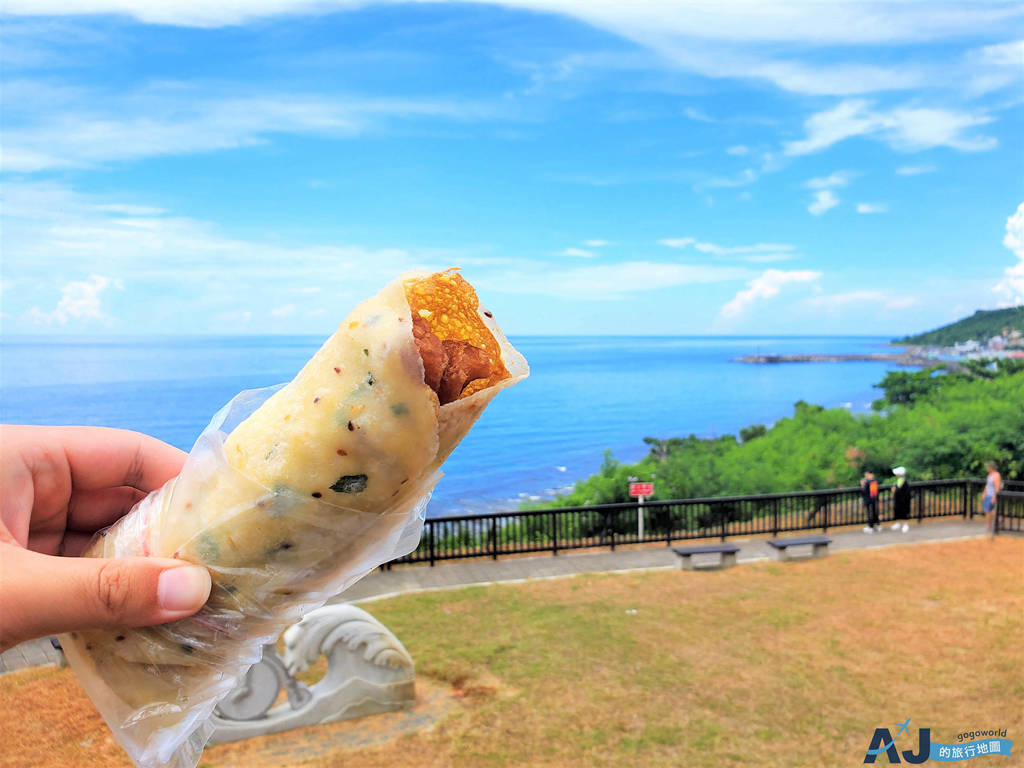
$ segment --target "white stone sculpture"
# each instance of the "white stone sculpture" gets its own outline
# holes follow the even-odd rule
[[[413,660],[399,640],[386,627],[365,611],[350,604],[337,604],[316,609],[284,632],[285,650],[283,661],[271,645],[265,646],[262,660],[250,669],[244,681],[219,704],[212,720],[215,730],[210,742],[223,742],[410,707],[415,703]],[[322,655],[327,658],[327,671],[321,680],[310,687],[294,679]],[[287,692],[288,701],[273,707],[282,688]]]

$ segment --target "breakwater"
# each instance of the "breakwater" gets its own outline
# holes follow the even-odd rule
[[[908,351],[906,352],[828,354],[762,354],[744,355],[734,359],[734,362],[761,364],[796,363],[849,362],[853,361],[888,362],[904,366],[933,366],[938,365],[948,368],[958,364],[947,361],[938,360],[920,353]]]

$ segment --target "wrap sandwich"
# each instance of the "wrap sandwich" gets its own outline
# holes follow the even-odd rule
[[[195,445],[180,475],[147,497],[93,543],[86,555],[100,557],[143,555],[180,558],[207,567],[214,583],[208,603],[192,618],[140,629],[76,631],[59,638],[73,669],[122,746],[139,767],[194,768],[209,735],[208,719],[214,707],[284,628],[379,565],[415,549],[422,527],[423,511],[442,464],[497,392],[528,375],[526,360],[511,347],[470,286],[456,271],[405,274],[353,311],[290,383],[274,390],[243,392],[220,411]]]

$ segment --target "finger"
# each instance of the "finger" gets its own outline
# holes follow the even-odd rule
[[[88,533],[98,530],[111,524],[128,513],[133,506],[147,494],[130,486],[121,487],[74,491],[69,501],[66,525],[68,530]]]
[[[86,533],[70,531],[65,533],[62,539],[55,550],[56,554],[63,556],[75,557],[79,557],[87,550],[89,546],[96,537],[96,533]],[[40,547],[31,546],[30,549],[39,552],[50,552],[51,550]]]
[[[31,472],[25,465],[20,455],[20,446],[14,437],[20,428],[8,425],[0,425],[0,485],[4,491],[0,495],[0,541],[24,544],[27,538],[34,496],[34,486]]]
[[[123,485],[122,487],[73,492],[64,513],[32,516],[24,547],[45,554],[79,555],[83,550],[77,546],[68,547],[68,534],[82,534],[87,541],[97,531],[108,526],[127,513],[146,493]]]
[[[137,432],[103,427],[10,427],[11,433],[5,432],[5,439],[13,439],[22,444],[21,455],[32,470],[38,487],[40,472],[53,473],[65,468],[75,491],[110,487],[131,486],[147,492],[156,489],[179,473],[186,457],[185,453],[157,439]]]
[[[3,601],[3,610],[0,614],[0,650],[27,639],[78,629],[146,626],[184,618],[196,612],[208,599],[211,581],[205,568],[166,558],[75,558],[47,556],[10,545],[0,545],[0,597]]]
[[[160,487],[180,472],[186,456],[184,452],[157,439],[141,433],[118,429],[95,427],[59,428],[70,467],[73,488],[85,490],[108,487],[127,486],[148,492]]]

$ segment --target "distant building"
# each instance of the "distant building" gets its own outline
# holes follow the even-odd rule
[[[977,340],[971,339],[964,342],[959,342],[954,345],[954,349],[957,353],[964,354],[974,352],[979,350],[983,347]]]

